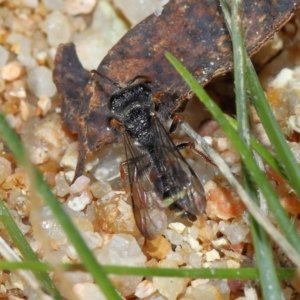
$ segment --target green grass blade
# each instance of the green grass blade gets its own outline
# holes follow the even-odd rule
[[[108,299],[120,299],[120,297],[106,275],[104,271],[97,261],[94,256],[85,243],[83,239],[65,211],[61,208],[60,204],[55,197],[47,184],[38,170],[30,163],[23,145],[19,138],[12,128],[9,125],[1,112],[0,115],[0,132],[4,141],[11,151],[20,165],[31,175],[31,179],[37,192],[44,200],[49,207],[67,235],[69,240],[71,241],[87,270],[90,272],[94,279]]]
[[[300,186],[299,182],[300,174],[300,169],[298,164],[291,150],[288,145],[284,136],[271,110],[266,98],[263,90],[257,77],[253,66],[251,60],[247,57],[247,70],[249,75],[248,80],[248,89],[250,92],[251,98],[259,116],[265,130],[268,136],[276,154],[277,154],[277,158],[280,162],[285,173],[289,180],[288,182],[296,192],[299,198],[300,196]]]
[[[225,14],[225,17],[231,14],[231,19],[227,19],[228,28],[231,24],[231,34],[233,47],[234,69],[236,103],[237,120],[239,135],[249,147],[250,143],[250,126],[248,117],[249,105],[247,100],[246,87],[246,67],[245,50],[241,17],[241,4],[242,0],[233,0],[231,13],[229,11]],[[264,297],[264,299],[274,300],[275,299],[282,300],[282,292],[275,268],[272,251],[266,234],[262,227],[260,227],[254,218],[250,214],[250,225],[253,242],[254,243],[255,255],[259,272],[260,283]],[[257,189],[251,178],[243,161],[242,164],[242,171],[245,189],[258,206]],[[227,10],[227,8],[224,4],[224,0],[221,0],[221,5],[223,12]]]
[[[237,268],[239,269],[221,268],[214,269],[206,268],[190,268],[192,269],[184,268],[155,268],[133,267],[122,266],[122,267],[111,265],[103,265],[103,270],[109,274],[122,275],[127,276],[127,275],[151,277],[155,276],[162,277],[177,277],[200,278],[223,279],[233,279],[250,280],[258,278],[258,269],[254,268]],[[46,263],[36,261],[16,262],[0,261],[0,270],[15,270],[22,269],[36,271],[49,271],[54,270],[52,266]],[[292,280],[297,272],[297,268],[276,268],[276,272],[281,280]],[[62,270],[70,270],[75,269],[80,270],[84,269],[82,265],[77,265],[63,264],[58,267]]]
[[[19,250],[23,257],[25,261],[27,260],[29,261],[38,262],[38,259],[25,238],[8,211],[2,199],[0,199],[0,221],[5,227],[7,231],[15,245]],[[59,293],[49,276],[46,272],[41,270],[42,271],[34,271],[33,270],[34,274],[41,284],[42,287],[51,295],[56,299],[62,299]]]

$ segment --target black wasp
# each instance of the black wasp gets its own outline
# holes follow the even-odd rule
[[[202,185],[194,172],[171,139],[156,114],[151,91],[147,83],[151,82],[148,77],[139,75],[128,82],[127,86],[123,88],[119,84],[93,69],[92,73],[105,78],[118,88],[110,97],[108,104],[118,128],[122,131],[124,139],[131,193],[133,210],[137,226],[144,237],[148,238],[160,234],[166,227],[168,222],[179,216],[195,221],[197,215],[204,212],[206,201]]]

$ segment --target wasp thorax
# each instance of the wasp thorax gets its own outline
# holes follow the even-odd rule
[[[149,107],[152,111],[153,107],[153,104],[151,92],[150,88],[145,84],[142,83],[138,84],[134,84],[122,89],[115,92],[111,97],[108,105],[115,118],[120,122],[123,123],[124,118],[127,112],[132,109],[133,106],[137,103],[143,107]]]

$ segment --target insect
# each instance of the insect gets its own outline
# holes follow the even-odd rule
[[[108,107],[111,111],[113,116],[112,125],[120,129],[123,134],[127,160],[125,164],[127,165],[131,192],[133,210],[137,226],[144,237],[149,238],[159,234],[165,229],[169,221],[180,216],[194,222],[197,215],[204,212],[206,201],[202,185],[194,172],[173,142],[155,112],[155,106],[149,84],[150,80],[148,77],[139,75],[130,80],[125,88],[93,69],[92,73],[105,78],[115,85],[117,89],[111,96],[108,102]]]

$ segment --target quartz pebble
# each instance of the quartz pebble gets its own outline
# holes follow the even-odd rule
[[[86,191],[84,191],[78,195],[77,194],[73,195],[72,195],[68,198],[67,203],[68,207],[69,207],[75,211],[82,211],[87,205],[91,203],[91,194]]]
[[[70,193],[73,194],[79,193],[85,190],[88,186],[90,182],[90,179],[84,175],[77,177],[74,183],[70,186]]]
[[[41,25],[42,30],[47,34],[47,38],[49,43],[53,48],[57,48],[57,46],[61,43],[65,43],[70,41],[72,32],[71,31],[71,27],[66,16],[62,13],[56,10],[46,16],[46,19]]]
[[[208,262],[220,259],[220,257],[219,252],[214,249],[213,249],[210,251],[206,252],[206,261],[208,261]]]
[[[23,5],[24,5],[31,8],[36,8],[38,5],[38,0],[22,0]]]
[[[57,196],[62,197],[67,196],[65,195],[69,194],[70,188],[63,174],[61,173],[57,175],[56,174],[55,181],[55,188]]]
[[[73,291],[78,298],[80,300],[85,300],[89,299],[98,300],[107,300],[107,299],[96,284],[88,282],[83,282],[85,283],[78,283],[73,286]]]
[[[15,80],[20,77],[20,76],[22,72],[22,68],[21,64],[17,61],[12,61],[4,66],[2,69],[2,78],[8,81],[12,81]]]
[[[120,8],[123,13],[133,26],[144,19],[151,14],[155,12],[159,16],[162,10],[162,6],[166,4],[170,0],[154,0],[150,1],[130,0],[125,1],[127,2],[120,0],[113,0],[114,4],[119,8]]]
[[[65,4],[66,11],[69,15],[86,14],[90,13],[94,8],[96,4],[96,0],[65,0],[64,4]]]
[[[143,280],[143,281],[139,283],[137,287],[135,292],[135,296],[140,298],[144,298],[148,297],[156,292],[156,289],[152,282],[148,280]]]
[[[0,45],[0,68],[1,68],[5,66],[7,62],[9,57],[9,53],[4,47]]]
[[[52,73],[50,69],[44,66],[39,66],[29,71],[28,76],[28,84],[29,88],[34,95],[39,98],[44,96],[47,97],[53,97],[56,92],[56,88],[52,80]]]
[[[145,266],[146,258],[133,236],[125,234],[114,234],[109,242],[98,252],[97,257],[98,261],[103,264],[119,265],[120,266],[124,265],[129,266]],[[125,276],[111,275],[110,278],[113,283],[118,290],[124,297],[132,294],[135,292],[138,285],[142,281],[142,276]]]
[[[220,221],[219,226],[220,231],[228,238],[229,242],[233,244],[237,244],[244,241],[247,235],[250,231],[249,226],[247,226],[243,220],[241,220],[237,222],[227,223],[229,222]]]
[[[170,300],[176,300],[181,293],[186,289],[187,284],[189,280],[185,278],[167,277],[153,277],[153,284],[160,294]],[[174,262],[170,260],[161,260],[158,265],[159,267],[166,268],[178,268],[177,264]]]
[[[0,184],[2,184],[12,172],[11,162],[6,159],[2,157],[0,157]]]
[[[44,116],[48,113],[51,108],[51,99],[49,97],[43,96],[41,97],[40,97],[37,103],[37,105],[41,110],[42,111],[42,115]]]

